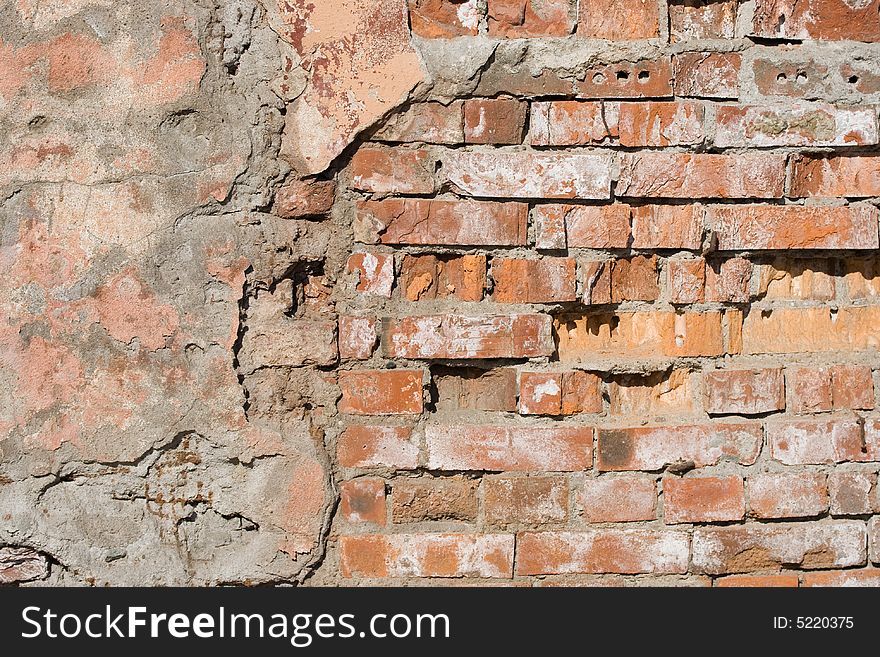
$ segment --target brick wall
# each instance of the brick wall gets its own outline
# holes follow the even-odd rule
[[[880,328],[878,236],[880,63],[878,2],[713,2],[633,0],[615,2],[499,0],[456,2],[409,0],[411,30],[431,48],[464,49],[481,34],[499,40],[495,56],[473,77],[467,93],[410,101],[375,128],[339,166],[334,217],[345,237],[335,295],[339,321],[338,418],[330,437],[340,497],[324,579],[340,582],[450,584],[460,579],[506,584],[813,585],[831,583],[880,583],[880,490],[880,420],[876,414]],[[310,192],[300,187],[281,192],[285,203]]]

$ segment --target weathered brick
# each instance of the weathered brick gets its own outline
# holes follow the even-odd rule
[[[651,358],[675,356],[716,356],[724,353],[721,314],[717,312],[696,313],[690,312],[679,314],[669,311],[559,316],[555,323],[558,340],[558,353],[561,361],[575,361],[601,356],[610,356],[632,358]]]
[[[710,466],[723,461],[733,461],[745,465],[754,464],[762,445],[763,433],[760,424],[707,424],[611,429],[600,429],[598,439],[598,466],[601,471],[620,471],[635,470],[658,471],[669,465],[681,462],[692,462],[696,468]]]
[[[735,37],[737,2],[733,0],[723,0],[715,2],[706,2],[702,0],[673,0],[669,4],[670,38],[672,42],[677,42],[695,39],[731,39]]]
[[[863,431],[860,423],[852,418],[838,420],[768,421],[766,429],[772,458],[787,465],[827,464],[851,461],[870,461],[879,457],[877,445],[873,445],[867,440],[863,440]]]
[[[371,357],[377,341],[377,323],[375,317],[357,316],[339,316],[339,351],[340,357],[345,359],[364,360]]]
[[[376,140],[394,142],[419,142],[435,144],[464,144],[463,119],[463,101],[455,101],[446,105],[436,102],[415,103],[390,117],[372,137]]]
[[[705,403],[706,411],[710,414],[729,414],[756,415],[785,409],[785,390],[783,374],[781,368],[768,368],[766,369],[734,370],[718,370],[705,372],[703,378],[706,394]]]
[[[568,206],[557,205],[536,206],[534,215],[535,233],[535,247],[540,250],[561,250],[566,248],[567,244],[566,228],[565,223]]]
[[[408,301],[415,301],[452,298],[462,301],[482,301],[486,282],[487,259],[485,255],[442,256],[425,255],[415,256],[405,255],[401,264],[399,285]]]
[[[670,302],[678,304],[689,304],[702,302],[705,296],[706,272],[706,261],[701,258],[668,260],[666,264],[668,297]]]
[[[335,321],[310,318],[288,318],[275,301],[265,302],[258,296],[256,300],[252,300],[250,308],[249,325],[239,356],[239,361],[243,372],[250,373],[265,365],[297,367],[303,365],[334,365],[338,359],[338,351]]]
[[[666,56],[651,60],[623,61],[612,64],[599,65],[587,70],[583,78],[575,83],[575,95],[582,99],[605,98],[659,98],[672,96],[672,63],[670,57]]]
[[[640,249],[680,249],[699,250],[702,246],[704,214],[702,206],[697,203],[687,205],[652,205],[632,207],[632,247]]]
[[[790,397],[788,403],[789,411],[796,413],[811,413],[829,411],[833,408],[831,380],[831,371],[827,368],[800,368],[789,368],[786,375],[788,380]]]
[[[46,578],[49,573],[49,565],[45,556],[30,548],[7,546],[0,548],[0,585],[14,585]]]
[[[352,158],[350,168],[352,188],[363,191],[384,194],[431,194],[435,191],[434,170],[433,160],[427,152],[422,150],[407,150],[364,146],[357,151]]]
[[[650,39],[659,37],[659,12],[657,3],[650,0],[618,0],[613,2],[609,0],[592,1],[579,3],[579,17],[577,31],[579,36],[615,41],[639,39]]]
[[[824,40],[848,40],[872,42],[880,41],[880,22],[876,19],[880,8],[880,0],[869,0],[856,3],[843,0],[757,0],[752,27],[754,35],[767,38],[811,39]]]
[[[831,367],[831,388],[833,405],[834,409],[846,409],[869,410],[875,407],[875,395],[871,368],[867,366],[853,365],[838,365]]]
[[[352,254],[348,259],[347,268],[348,273],[357,273],[358,277],[356,288],[358,292],[390,298],[394,283],[394,260],[393,255],[374,252],[361,252]]]
[[[478,0],[408,0],[410,22],[413,33],[423,38],[450,38],[469,35],[477,36],[481,14]]]
[[[568,485],[565,477],[558,475],[546,475],[519,477],[501,475],[484,477],[483,482],[483,500],[485,520],[488,524],[501,526],[526,524],[532,525],[565,521],[568,514]]]
[[[421,370],[355,370],[339,372],[339,384],[342,391],[342,396],[338,404],[339,413],[365,415],[384,415],[421,414],[423,407],[423,389],[422,378],[423,374]]]
[[[603,407],[600,388],[601,380],[596,374],[580,371],[568,372],[524,372],[520,374],[519,412],[523,415],[571,415],[579,413],[597,413],[602,411]]]
[[[464,194],[481,197],[569,199],[606,199],[610,197],[611,175],[611,158],[609,153],[561,153],[525,151],[459,151],[449,151],[443,158],[443,170],[449,181]]]
[[[657,489],[655,479],[649,476],[603,476],[598,478],[590,478],[584,479],[578,491],[577,500],[583,518],[588,522],[594,523],[607,522],[632,522],[656,519]]]
[[[802,587],[834,587],[839,588],[844,587],[848,588],[855,587],[880,587],[880,569],[870,568],[865,569],[838,571],[812,572],[804,573]]]
[[[878,249],[878,210],[872,206],[819,207],[763,205],[726,205],[708,207],[708,219],[718,236],[718,248],[723,251],[753,249]]]
[[[658,147],[680,145],[694,145],[702,143],[704,137],[703,120],[704,112],[702,104],[692,101],[678,101],[674,102],[620,102],[618,113],[618,126],[620,145],[630,147],[645,146]]]
[[[575,9],[576,3],[571,0],[544,0],[537,2],[530,0],[488,0],[488,21],[489,35],[496,37],[515,38],[549,36],[567,36],[573,32],[575,25]]]
[[[381,201],[368,201],[359,203],[355,230],[356,240],[364,242],[381,242],[387,244],[494,246],[506,246],[525,245],[527,236],[528,206],[524,204],[484,202],[466,200],[460,201],[401,199],[390,199]]]
[[[576,532],[524,532],[517,536],[517,554],[515,571],[517,575],[563,574],[570,573],[683,573],[687,571],[689,555],[689,539],[687,533],[676,531],[661,531],[637,529],[596,529]]]
[[[831,472],[828,477],[828,483],[831,501],[830,508],[832,515],[869,515],[878,512],[877,473],[873,472]]]
[[[613,261],[609,259],[591,260],[581,261],[580,266],[584,283],[583,288],[583,302],[587,305],[602,305],[611,303],[611,274]]]
[[[790,353],[843,351],[863,351],[875,348],[880,334],[880,309],[871,307],[841,307],[834,312],[828,307],[810,308],[777,308],[772,310],[748,313],[743,326],[743,352],[750,354]]]
[[[337,444],[337,459],[342,467],[359,468],[384,467],[406,469],[412,469],[418,466],[419,448],[410,429],[401,427],[367,426],[350,426],[339,436]]]
[[[850,157],[797,155],[792,158],[791,197],[845,197],[856,198],[880,196],[880,157],[872,156],[858,156]]]
[[[656,256],[635,256],[630,258],[614,260],[611,266],[611,299],[613,303],[619,303],[625,301],[653,301],[659,298],[659,277]]]
[[[305,180],[293,180],[280,187],[276,194],[273,212],[282,218],[297,218],[323,215],[329,212],[335,200],[336,185],[335,181]]]
[[[744,258],[735,257],[720,261],[712,260],[706,270],[706,301],[712,302],[737,303],[744,303],[750,300],[751,281],[753,270],[751,262]]]
[[[599,144],[617,134],[616,124],[609,124],[603,103],[592,101],[554,101],[550,102],[536,102],[531,104],[530,143],[535,146],[566,146]]]
[[[802,299],[827,301],[836,297],[836,280],[830,273],[829,261],[825,259],[808,259],[777,256],[772,264],[756,266],[758,287],[758,295],[768,299]]]
[[[429,425],[425,431],[429,468],[443,470],[532,471],[562,472],[588,469],[592,463],[593,429],[581,427],[487,426],[471,425]]]
[[[675,92],[677,96],[724,99],[729,98],[736,99],[739,94],[738,82],[742,57],[739,53],[686,52],[678,54],[674,57]]]
[[[757,587],[761,588],[774,587],[799,587],[799,576],[795,573],[773,573],[771,574],[747,575],[731,575],[719,578],[715,582],[715,586],[720,587]]]
[[[875,258],[847,259],[847,270],[839,287],[849,298],[854,300],[880,297],[880,259]]]
[[[846,60],[838,69],[839,73],[846,81],[850,88],[856,92],[863,94],[875,94],[880,92],[880,76],[877,71],[876,67],[871,61],[866,61]]]
[[[501,534],[473,534],[410,534],[343,536],[339,537],[340,561],[340,571],[343,577],[385,578],[390,577],[468,577],[511,578],[513,573],[514,536]]]
[[[439,398],[437,402],[438,410],[456,410],[461,409],[495,411],[515,411],[517,406],[517,385],[516,370],[512,368],[497,368],[489,370],[474,370],[458,368],[446,370],[434,377]]]
[[[869,540],[869,548],[871,561],[876,564],[880,563],[880,517],[875,516],[868,522]]]
[[[576,300],[576,261],[572,258],[546,258],[540,259],[496,258],[492,260],[491,275],[494,282],[493,300],[502,303],[550,303]]]
[[[795,473],[762,473],[750,476],[747,483],[750,514],[759,518],[769,519],[819,516],[828,510],[829,500],[825,474],[806,472]]]
[[[660,372],[647,375],[628,374],[616,376],[609,386],[610,412],[614,415],[645,418],[667,415],[691,415],[698,409],[694,401],[694,379],[697,375],[685,369],[675,369],[668,373]]]
[[[377,525],[386,525],[386,504],[385,483],[384,479],[364,477],[340,483],[340,513],[345,520],[352,523],[369,523]]]
[[[386,320],[383,324],[383,348],[386,356],[392,358],[432,359],[511,358],[530,358],[550,355],[553,350],[551,331],[551,319],[548,315],[532,314],[468,317],[456,315],[428,315]]]
[[[568,246],[574,248],[587,248],[604,249],[627,248],[630,240],[630,218],[631,210],[629,206],[618,204],[599,206],[554,205],[540,205],[535,210],[539,225],[541,221],[558,225],[560,218],[566,232]],[[539,232],[539,240],[544,239]]]
[[[432,521],[474,521],[477,516],[477,481],[457,476],[456,477],[434,478],[425,477],[413,478],[400,478],[393,481],[391,488],[392,522],[397,523],[406,523]]]
[[[778,568],[782,566],[797,566],[804,569],[841,568],[862,565],[866,562],[865,546],[866,540],[864,523],[843,520],[823,523],[749,524],[737,526],[696,528],[693,535],[693,564],[697,572],[716,574],[747,572]]]
[[[714,142],[717,147],[821,146],[843,146],[872,145],[878,142],[876,111],[872,109],[844,109],[822,104],[805,104],[780,107],[754,106],[723,106],[716,109],[716,126]]]
[[[812,57],[805,57],[796,51],[790,53],[783,51],[779,53],[773,52],[768,56],[752,59],[751,73],[758,91],[761,95],[774,95],[815,100],[832,95],[831,75],[827,66]]]
[[[666,477],[663,481],[663,509],[664,519],[667,524],[717,522],[740,520],[745,516],[745,501],[743,481],[738,475],[725,477]]]
[[[464,132],[465,142],[469,144],[522,144],[528,110],[528,104],[517,99],[495,98],[497,99],[467,99],[464,104]]]
[[[644,152],[640,153],[626,153],[621,156],[621,170],[616,192],[620,196],[628,197],[700,199],[709,198],[782,198],[785,177],[785,157],[773,154],[749,154],[741,155]]]

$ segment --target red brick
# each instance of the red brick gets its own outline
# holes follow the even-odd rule
[[[688,205],[655,205],[632,207],[632,247],[640,249],[680,249],[699,250],[702,244],[704,228],[703,209],[698,203]]]
[[[611,303],[611,281],[612,261],[607,259],[581,261],[580,266],[584,282],[583,295],[583,302],[587,305],[602,305]]]
[[[845,197],[856,198],[880,196],[880,156],[861,156],[849,157],[797,155],[792,158],[791,197]]]
[[[485,520],[489,525],[505,526],[526,524],[532,525],[565,521],[567,517],[568,501],[568,485],[565,476],[551,475],[516,477],[502,475],[484,477],[483,482],[483,500]]]
[[[612,159],[609,153],[564,153],[525,151],[473,151],[458,150],[447,152],[443,159],[443,170],[450,182],[464,195],[483,197],[569,199],[608,199],[610,195]]]
[[[878,512],[877,474],[873,472],[831,472],[828,477],[828,483],[831,500],[830,508],[832,515],[869,515]]]
[[[555,221],[557,226],[560,217],[567,233],[567,245],[572,248],[612,249],[628,247],[630,239],[630,206],[615,204],[599,206],[543,205],[536,208],[537,223]],[[539,233],[538,240],[546,239]],[[564,244],[560,247],[557,242],[555,248],[564,248]]]
[[[553,350],[551,331],[551,319],[548,315],[532,314],[468,317],[456,315],[428,315],[386,320],[383,324],[383,346],[385,355],[390,358],[431,359],[514,358],[530,358],[550,355]]]
[[[709,206],[708,221],[718,234],[718,248],[723,251],[753,249],[878,249],[878,210],[872,206],[816,207],[764,205]]]
[[[295,218],[324,215],[330,212],[335,199],[336,183],[332,181],[308,180],[292,180],[277,190],[273,212],[279,216],[285,218]]]
[[[408,0],[411,29],[415,35],[426,38],[450,38],[469,35],[477,36],[481,14],[478,0]]]
[[[517,38],[547,36],[567,36],[573,32],[575,25],[575,3],[571,0],[544,0],[537,2],[530,0],[488,0],[488,21],[489,35],[495,37]]]
[[[581,427],[486,426],[472,425],[429,425],[424,432],[428,453],[428,468],[442,470],[527,471],[563,472],[584,470],[592,466],[593,429]]]
[[[594,374],[581,371],[569,372],[524,372],[520,374],[519,412],[523,415],[549,415],[554,416],[601,412],[603,408],[600,386],[602,380]]]
[[[776,587],[798,587],[799,583],[799,578],[797,574],[793,573],[773,573],[771,574],[747,575],[732,575],[719,578],[715,581],[715,586],[720,587],[757,587],[761,588]]]
[[[788,368],[787,373],[790,397],[788,403],[789,411],[796,413],[810,413],[830,411],[833,407],[830,369],[825,368]]]
[[[831,522],[750,524],[736,526],[696,528],[693,535],[693,563],[695,571],[711,574],[737,573],[797,566],[804,569],[841,568],[865,564],[865,526],[860,522],[843,520]]]
[[[743,353],[755,354],[848,351],[863,351],[875,349],[880,333],[880,309],[869,307],[842,307],[833,312],[829,307],[799,308],[776,308],[771,311],[750,312],[743,325]]]
[[[753,269],[751,262],[744,258],[736,257],[720,261],[712,261],[706,271],[706,301],[712,302],[735,303],[745,303],[750,300],[751,280]]]
[[[356,287],[358,292],[390,298],[394,282],[394,260],[393,255],[374,252],[353,253],[348,259],[347,268],[348,273],[358,273],[358,279]]]
[[[340,435],[337,445],[337,459],[342,467],[359,468],[384,467],[410,469],[417,467],[419,452],[418,444],[414,440],[410,429],[399,427],[367,426],[350,426]]]
[[[474,370],[458,368],[444,371],[434,377],[439,398],[437,402],[438,410],[456,410],[461,409],[495,411],[515,411],[517,406],[517,387],[516,372],[513,368],[497,368],[489,370]]]
[[[623,61],[612,64],[600,65],[587,70],[583,79],[576,82],[575,95],[579,98],[589,99],[596,98],[656,98],[672,96],[672,63],[670,57],[666,56],[651,60]]]
[[[623,154],[621,158],[621,170],[616,192],[618,196],[656,198],[782,198],[785,178],[785,157],[773,154],[753,154],[741,155],[644,152]]]
[[[737,98],[739,94],[738,82],[741,65],[741,53],[686,52],[677,54],[674,58],[675,92],[677,96],[711,98]]]
[[[469,99],[464,102],[464,130],[465,142],[469,144],[494,144],[498,145],[522,143],[528,110],[528,104],[519,100],[499,98],[500,99]]]
[[[616,125],[607,123],[609,119],[601,102],[587,101],[553,101],[551,102],[536,102],[531,104],[530,143],[536,146],[559,146],[599,144],[617,134]]]
[[[873,445],[867,440],[863,441],[862,427],[857,420],[849,419],[839,420],[813,420],[768,422],[766,428],[772,458],[786,465],[827,464],[855,461],[870,461],[880,457],[878,450],[879,445]]]
[[[822,98],[833,94],[832,75],[826,65],[811,57],[807,58],[796,50],[775,53],[770,57],[757,57],[752,61],[751,72],[758,91],[762,96],[773,95],[811,99]]]
[[[392,519],[394,523],[404,523],[434,521],[458,521],[473,522],[477,516],[477,481],[458,476],[438,478],[421,477],[417,478],[399,478],[392,483]]]
[[[740,520],[745,516],[745,502],[743,480],[738,475],[726,477],[690,477],[686,478],[666,477],[663,481],[663,507],[664,519],[667,524],[717,522]]]
[[[714,142],[717,147],[821,146],[872,145],[878,143],[876,112],[872,109],[844,109],[822,104],[797,104],[780,108],[763,105],[741,106],[721,106],[716,109],[716,126]]]
[[[363,146],[352,157],[350,168],[352,189],[383,194],[433,194],[435,187],[433,174],[434,168],[433,160],[426,151],[397,149]]]
[[[437,144],[464,144],[463,119],[463,101],[458,100],[446,105],[436,102],[414,103],[402,111],[390,117],[372,137],[376,140],[394,142],[417,142]]]
[[[876,564],[880,563],[880,517],[875,516],[870,520],[868,525],[869,537],[869,548],[872,562]]]
[[[782,370],[778,368],[766,369],[738,370],[717,370],[704,373],[704,382],[706,411],[710,414],[729,414],[756,415],[785,409],[785,388]]]
[[[565,220],[568,206],[557,205],[536,206],[534,215],[535,229],[535,245],[537,249],[556,250],[566,249],[567,243]]]
[[[346,521],[354,523],[371,523],[377,525],[386,525],[385,484],[384,479],[366,477],[344,482],[340,485],[340,513]]]
[[[411,534],[344,536],[339,537],[340,559],[340,571],[343,577],[385,578],[390,577],[470,577],[512,578],[514,550],[514,535],[480,534],[474,535],[445,533],[441,534]]]
[[[508,246],[525,245],[527,237],[528,206],[524,204],[469,201],[397,199],[359,203],[355,237],[360,241],[390,244],[490,246]]]
[[[550,303],[576,300],[576,261],[572,258],[544,258],[540,260],[509,258],[494,258],[491,267],[491,275],[494,282],[493,300],[502,303]]]
[[[855,587],[880,587],[880,569],[870,568],[865,569],[838,571],[810,572],[803,574],[803,587],[844,587],[848,588]]]
[[[658,471],[672,464],[690,461],[698,468],[714,465],[723,461],[733,461],[745,465],[754,464],[762,445],[763,433],[760,424],[709,424],[613,429],[600,429],[598,439],[598,466],[601,471],[622,471],[635,470]]]
[[[615,41],[658,38],[659,34],[659,12],[657,3],[650,0],[593,0],[579,3],[579,17],[577,30],[578,36]]]
[[[655,102],[623,102],[619,104],[618,125],[620,144],[628,147],[647,146],[658,147],[678,145],[693,145],[702,143],[704,136],[703,122],[704,112],[702,104],[693,101]]]
[[[421,414],[423,407],[423,389],[422,378],[423,374],[421,370],[358,370],[339,372],[339,384],[342,391],[342,397],[338,404],[339,413],[365,415],[384,415]]]
[[[874,64],[867,60],[863,62],[850,59],[842,64],[838,70],[843,79],[845,79],[849,88],[861,94],[876,94],[880,89],[880,77]]]
[[[737,7],[737,0],[724,0],[716,2],[706,2],[702,0],[673,0],[669,4],[670,38],[672,42],[677,42],[695,39],[733,39],[735,35]]]
[[[345,359],[362,360],[368,359],[372,356],[377,340],[377,323],[375,317],[353,316],[339,316],[339,351],[340,357]]]
[[[525,532],[518,535],[517,540],[516,575],[529,575],[581,573],[616,573],[625,574],[648,573],[684,573],[688,570],[689,550],[689,539],[687,533],[676,531],[661,531],[637,529],[614,529],[587,530],[576,532]]]
[[[611,266],[611,299],[613,303],[619,303],[625,301],[653,301],[659,298],[659,277],[656,256],[635,256],[630,258],[614,260]]]
[[[706,261],[701,258],[691,258],[689,259],[679,259],[666,261],[666,269],[668,280],[667,285],[669,301],[673,303],[684,304],[699,303],[703,301],[705,294],[706,272]]]
[[[748,480],[748,493],[750,514],[759,518],[790,518],[818,516],[828,511],[829,501],[825,475],[820,473],[798,472],[796,473],[762,473],[750,476]]]
[[[724,353],[721,313],[715,312],[677,314],[671,311],[651,312],[625,312],[582,315],[563,315],[556,318],[556,330],[559,358],[562,362],[583,360],[598,357],[654,358],[674,356],[717,356]]]
[[[865,2],[848,2],[844,0],[757,0],[753,20],[753,34],[760,37],[777,38],[831,40],[847,40],[873,42],[880,41],[880,22],[877,18],[880,7],[880,0],[869,0]]]
[[[612,522],[630,522],[656,519],[657,489],[654,478],[649,476],[603,476],[598,478],[589,478],[584,480],[578,492],[577,498],[584,520],[591,523]]]
[[[676,369],[669,372],[656,372],[645,375],[635,374],[617,375],[609,386],[610,408],[611,414],[642,418],[671,415],[692,415],[699,409],[694,400],[695,380],[697,375],[686,369]]]
[[[830,368],[831,372],[831,390],[834,409],[850,409],[869,410],[875,407],[875,395],[871,368],[867,366],[853,365],[838,365]]]
[[[435,256],[431,255],[415,256],[406,255],[402,260],[399,284],[407,300],[414,301],[453,298],[463,301],[481,301],[486,283],[487,258],[483,255],[445,256]]]

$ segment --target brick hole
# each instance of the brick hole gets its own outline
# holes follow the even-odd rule
[[[600,72],[598,72],[593,75],[592,80],[593,83],[599,85],[604,83],[606,78],[604,74]]]
[[[858,84],[860,78],[856,75],[850,75],[847,79],[847,83],[854,85]]]
[[[798,71],[797,75],[796,76],[796,82],[799,84],[805,84],[808,79],[806,72],[802,71]]]
[[[629,72],[622,70],[621,70],[616,73],[616,77],[618,81],[627,81],[629,78]]]
[[[787,81],[787,76],[784,72],[780,72],[777,76],[777,82],[783,83]]]
[[[638,79],[640,83],[644,84],[648,82],[650,77],[650,72],[646,70],[645,70],[638,72]]]

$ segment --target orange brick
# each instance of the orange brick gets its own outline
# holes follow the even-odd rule
[[[730,575],[717,579],[715,585],[719,587],[797,587],[799,583],[798,575],[793,573],[775,573],[771,574],[747,575]]]
[[[705,293],[706,271],[706,261],[701,258],[691,258],[689,259],[679,259],[667,261],[666,268],[668,280],[667,286],[669,301],[673,303],[684,304],[698,303],[703,301]]]
[[[339,372],[339,385],[342,390],[342,397],[337,405],[340,413],[364,415],[386,415],[421,414],[423,407],[423,389],[422,378],[423,374],[421,370],[358,370]]]
[[[483,482],[483,499],[485,518],[487,524],[501,526],[528,524],[530,525],[564,521],[568,514],[568,487],[566,478],[560,475],[516,477],[503,475],[484,477]]]
[[[880,569],[869,568],[855,570],[812,572],[803,573],[803,587],[844,587],[848,588],[855,587],[880,587]]]
[[[641,206],[632,208],[632,247],[640,249],[680,249],[699,250],[702,245],[704,229],[703,224],[703,208],[698,203],[689,205]]]
[[[651,39],[659,36],[659,12],[657,3],[650,0],[592,0],[579,3],[579,17],[577,30],[578,36],[616,41],[640,39]]]
[[[736,476],[726,477],[690,477],[686,478],[668,477],[663,479],[663,497],[664,519],[667,524],[703,522],[717,522],[739,520],[744,517],[745,509],[743,478]]]
[[[797,413],[811,413],[831,410],[833,406],[831,380],[831,371],[826,368],[788,368],[787,375],[789,385],[790,397],[788,405],[790,411]]]
[[[677,96],[688,97],[719,98],[738,98],[738,82],[742,57],[740,53],[685,52],[674,56],[675,92]]]
[[[570,0],[545,0],[539,3],[528,0],[488,0],[488,19],[489,35],[495,37],[517,38],[545,36],[567,36],[573,32],[575,25],[575,3]]]
[[[401,478],[393,481],[391,498],[392,510],[392,519],[394,523],[405,523],[435,521],[461,521],[470,522],[475,520],[477,515],[477,481],[459,477],[448,477],[438,478],[420,477],[418,478]]]
[[[669,4],[670,38],[672,42],[677,42],[695,39],[733,39],[735,35],[737,8],[737,0],[722,0],[718,2],[705,2],[698,0],[672,0]]]
[[[611,299],[613,303],[619,303],[625,301],[653,301],[659,298],[659,285],[658,278],[657,257],[635,256],[630,258],[614,260],[611,266]]]
[[[851,157],[799,155],[792,158],[792,172],[791,195],[795,197],[844,197],[855,198],[880,196],[880,156],[857,156]]]
[[[498,98],[496,99],[469,99],[464,102],[464,130],[465,142],[469,144],[521,144],[523,139],[528,109],[528,104],[519,100]]]
[[[603,407],[600,389],[601,380],[596,375],[581,371],[569,372],[522,372],[520,376],[519,413],[525,415],[570,415],[580,413],[600,413]]]
[[[385,483],[383,479],[365,477],[344,482],[340,486],[340,512],[346,521],[354,523],[371,523],[377,525],[386,525],[385,488]]]
[[[868,307],[840,307],[834,312],[830,307],[798,308],[776,308],[772,310],[748,313],[743,325],[743,353],[754,354],[825,352],[837,351],[854,352],[874,350],[880,336],[880,308]]]
[[[672,63],[669,55],[652,59],[645,59],[634,61],[622,61],[611,64],[598,65],[586,70],[583,79],[579,79],[575,84],[577,97],[585,99],[604,98],[656,98],[672,96]]]
[[[375,317],[355,316],[339,316],[339,353],[341,358],[347,359],[364,360],[371,357],[377,341],[377,323]]]
[[[459,36],[477,36],[480,18],[479,3],[475,0],[460,0],[453,2],[446,0],[408,0],[410,22],[413,33],[423,38],[451,38]]]
[[[706,300],[710,302],[737,303],[745,303],[749,301],[751,296],[751,281],[753,270],[751,262],[744,258],[731,258],[721,261],[712,261],[706,269]]]
[[[728,414],[755,415],[785,409],[785,388],[782,370],[778,368],[755,370],[717,370],[704,373],[704,388],[706,392],[706,409],[709,414]]]
[[[853,365],[838,365],[830,368],[831,376],[831,390],[834,409],[852,409],[869,410],[875,407],[875,395],[871,368],[867,366]]]
[[[407,300],[412,301],[453,298],[463,301],[481,301],[486,283],[486,255],[438,256],[429,255],[415,256],[405,255],[401,265],[399,284]]]
[[[582,510],[582,517],[588,522],[594,523],[607,522],[629,522],[656,519],[657,492],[655,480],[649,476],[603,476],[598,478],[588,478],[584,480],[578,492],[577,498],[578,504]]]
[[[668,373],[660,372],[644,375],[629,374],[616,376],[609,386],[610,410],[613,415],[619,415],[642,418],[656,416],[693,414],[699,409],[694,402],[695,375],[685,369],[677,369]]]
[[[867,2],[849,3],[839,0],[757,0],[753,20],[753,34],[760,37],[829,40],[845,40],[875,42],[880,41],[880,24],[877,20],[877,16],[880,11],[880,0],[868,0]]]
[[[352,157],[350,168],[352,188],[363,191],[385,194],[432,194],[435,189],[433,173],[434,168],[433,161],[426,151],[397,149],[363,146]]]
[[[394,282],[394,260],[393,255],[374,252],[353,253],[348,259],[347,268],[348,273],[356,272],[358,276],[356,287],[358,292],[390,298]]]
[[[615,204],[603,206],[581,206],[545,205],[536,207],[536,216],[562,216],[569,247],[578,248],[608,249],[627,248],[630,241],[630,206]]]
[[[584,281],[583,292],[583,302],[588,305],[595,305],[610,304],[612,299],[611,284],[612,260],[603,259],[582,261],[580,267]]]
[[[602,102],[586,101],[553,101],[551,102],[536,102],[531,104],[530,136],[532,145],[541,146],[565,146],[599,144],[617,134],[616,125],[608,123],[610,116],[606,115]]]
[[[661,147],[679,145],[694,145],[702,143],[704,136],[703,121],[704,113],[702,104],[692,101],[649,102],[623,102],[619,104],[618,123],[619,137],[621,146],[634,147],[644,146]]]
[[[504,303],[549,303],[576,300],[576,261],[572,258],[545,258],[540,260],[508,258],[496,258],[492,260],[491,275],[494,281],[493,301]]]
[[[387,467],[405,469],[412,469],[418,466],[419,449],[410,429],[399,427],[367,426],[350,426],[340,436],[337,443],[337,459],[342,467],[358,468]]]
[[[828,511],[829,501],[825,475],[819,473],[800,472],[796,473],[762,473],[750,476],[747,483],[750,513],[759,518],[790,518],[818,516]]]

